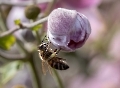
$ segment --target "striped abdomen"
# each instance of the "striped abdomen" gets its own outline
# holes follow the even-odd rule
[[[57,69],[58,70],[65,70],[69,68],[69,67],[64,59],[58,57],[55,57],[51,58],[49,61],[48,59],[48,64],[53,68]]]

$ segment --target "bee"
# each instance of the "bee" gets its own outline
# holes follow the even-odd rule
[[[43,74],[46,74],[46,71],[45,66],[46,64],[50,73],[51,74],[52,74],[51,69],[50,71],[51,67],[58,70],[66,70],[70,67],[67,65],[66,59],[65,59],[58,57],[57,56],[57,55],[61,49],[56,49],[53,51],[50,47],[50,43],[49,42],[45,43],[42,42],[38,47],[39,56],[42,62],[42,68]]]

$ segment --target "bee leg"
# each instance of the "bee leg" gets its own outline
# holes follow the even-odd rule
[[[47,46],[49,50],[50,47],[50,43],[48,41]]]
[[[45,36],[41,42],[42,42],[43,44],[44,40],[48,40],[48,44],[47,42],[48,45],[51,44],[51,43],[48,38],[50,37],[46,38],[46,34]]]
[[[55,49],[54,52],[57,52],[57,49]]]
[[[44,61],[44,59],[43,59],[41,54],[39,52],[39,56],[42,61]]]
[[[60,51],[61,49],[61,48],[57,50],[56,48],[54,51],[57,55]]]
[[[49,37],[47,38],[46,39],[47,40],[49,41],[46,43],[48,45],[48,49],[51,43],[49,40]],[[45,40],[45,36],[46,37],[45,35],[44,40]]]
[[[49,36],[47,39],[49,44],[51,44],[50,40],[49,42]]]
[[[47,38],[46,39],[46,34],[45,36],[41,42],[42,42],[43,44],[44,40],[48,40],[48,44],[47,42],[48,45],[52,43],[49,41],[49,37]]]
[[[46,36],[46,34],[42,41],[43,44],[44,39],[45,41]]]
[[[53,54],[50,56],[52,57],[56,56],[59,52],[61,49],[57,50],[58,49],[55,49]]]

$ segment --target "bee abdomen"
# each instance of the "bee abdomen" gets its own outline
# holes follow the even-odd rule
[[[66,70],[70,67],[66,64],[66,62],[62,60],[58,60],[50,59],[48,62],[51,67],[56,69],[59,70]]]

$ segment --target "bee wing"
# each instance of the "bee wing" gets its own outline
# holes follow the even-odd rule
[[[46,74],[46,73],[48,70],[48,64],[46,62],[42,61],[42,71],[45,76]]]

